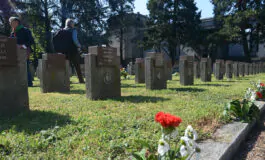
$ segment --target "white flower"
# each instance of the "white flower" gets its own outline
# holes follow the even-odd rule
[[[181,157],[186,157],[188,154],[187,148],[183,145],[181,145],[180,150]]]
[[[255,101],[256,99],[256,95],[257,97],[256,92],[252,92],[251,94],[250,101]]]
[[[193,129],[191,125],[190,125],[186,128],[185,133],[185,135],[183,136],[190,138],[194,139],[192,140],[197,140],[198,139],[198,135],[196,131]]]
[[[169,145],[165,140],[161,139],[162,140],[159,140],[158,150],[158,154],[161,156],[165,156],[163,155],[168,152],[170,149]]]

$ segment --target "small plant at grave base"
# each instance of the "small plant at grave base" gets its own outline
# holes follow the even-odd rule
[[[180,141],[178,143],[177,138],[178,132],[177,128],[180,124],[182,121],[182,119],[178,117],[172,115],[168,113],[160,112],[158,112],[155,117],[156,122],[161,124],[162,134],[161,138],[158,143],[158,146],[157,153],[150,153],[148,149],[146,148],[142,149],[140,152],[134,153],[133,154],[134,159],[139,160],[152,160],[156,159],[161,160],[186,160],[190,159],[193,155],[195,153],[200,152],[200,150],[195,141],[198,139],[198,135],[196,131],[189,125],[185,131],[185,132],[184,136],[180,137]]]
[[[121,68],[120,71],[120,75],[125,79],[129,78],[128,73],[125,69],[126,68]]]
[[[260,112],[259,108],[255,105],[253,101],[250,101],[246,99],[242,100],[244,101],[236,100],[234,100],[226,104],[225,107],[223,114],[224,118],[228,120],[233,120],[237,121],[250,122],[255,119],[258,120],[259,120]]]
[[[265,84],[263,83],[259,80],[257,83],[253,82],[249,82],[254,86],[254,89],[249,88],[246,94],[251,94],[251,100],[253,100],[255,96],[255,100],[262,99],[264,98],[265,94]]]

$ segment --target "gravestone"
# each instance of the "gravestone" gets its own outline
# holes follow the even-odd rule
[[[115,48],[110,47],[92,46],[93,47],[89,47],[89,54],[85,56],[85,62],[86,90],[86,94],[87,98],[94,100],[98,99],[115,98],[121,97],[121,93],[120,64],[120,58],[117,54],[117,49]]]
[[[249,75],[253,75],[253,64],[251,63],[249,63]]]
[[[194,63],[194,71],[193,69],[195,78],[198,78],[196,79],[200,78],[200,63],[196,61]]]
[[[233,61],[226,61],[226,77],[229,81],[230,80],[233,78]]]
[[[194,76],[193,69],[194,69],[193,62],[194,64],[193,60],[193,56],[180,56],[179,66],[180,82],[181,85],[193,85],[194,83]]]
[[[82,72],[83,77],[85,77],[85,65],[84,64],[80,64],[81,74]]]
[[[166,63],[164,59],[164,57],[162,53],[152,53],[152,56],[146,57],[145,60],[145,77],[146,89],[155,90],[166,89],[167,87],[167,68]]]
[[[127,66],[128,74],[131,75],[135,75],[135,64],[134,66],[133,62],[129,62],[129,64]]]
[[[249,75],[249,63],[245,63],[244,65],[245,69],[245,75]]]
[[[223,73],[222,69],[223,71],[222,67],[222,63],[220,62],[215,62],[215,78],[218,80],[222,80],[223,78],[223,74],[222,71]]]
[[[211,80],[212,68],[211,59],[209,58],[202,58],[200,63],[200,67],[201,75],[200,73],[201,79],[201,81],[204,82],[210,82]]]
[[[65,55],[61,54],[43,54],[41,59],[39,60],[40,82],[41,92],[43,93],[56,92],[69,92],[70,90],[70,85],[69,66],[69,62],[65,60]]]
[[[216,62],[220,62],[221,64],[221,76],[224,77],[226,71],[225,68],[225,61],[221,59],[216,59]],[[223,79],[223,78],[222,77],[222,79]]]
[[[257,70],[256,65],[257,64],[253,63],[253,73],[254,75],[257,74]]]
[[[239,63],[238,62],[234,62],[233,65],[233,67],[234,77],[238,78],[239,76]]]
[[[166,62],[167,64],[167,80],[172,80],[172,70],[173,72],[172,66],[172,62],[170,60]]]
[[[244,77],[245,75],[245,67],[244,63],[240,62],[239,65],[239,72],[240,76]]]
[[[12,116],[24,111],[30,110],[29,109],[28,85],[27,76],[27,66],[26,64],[27,54],[26,50],[17,47],[17,43],[15,38],[0,37],[0,85],[0,116]]]
[[[136,58],[135,67],[135,83],[145,83],[145,68],[144,59],[142,58]]]

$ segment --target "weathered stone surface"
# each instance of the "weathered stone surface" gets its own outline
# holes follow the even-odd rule
[[[249,74],[252,75],[253,75],[253,64],[251,62],[249,65]]]
[[[195,78],[200,78],[200,63],[196,61],[194,63],[194,74]]]
[[[69,66],[66,60],[65,59],[65,55],[61,54],[43,54],[42,58],[43,59],[39,60],[40,82],[41,92],[45,93],[54,92],[69,92],[70,90],[70,85]]]
[[[166,62],[167,64],[167,80],[172,80],[172,70],[173,72],[172,66],[172,62],[170,60]]]
[[[226,78],[229,80],[233,78],[233,61],[226,61]]]
[[[245,67],[244,63],[240,62],[239,65],[239,72],[240,76],[244,77],[245,75]]]
[[[249,75],[249,63],[245,63],[244,68],[245,66],[245,75]]]
[[[145,83],[145,68],[144,59],[142,58],[136,58],[135,67],[135,83]]]
[[[128,74],[131,75],[135,75],[135,64],[132,63],[134,62],[129,62],[128,66],[127,64]]]
[[[120,69],[120,64],[119,57],[117,54],[117,50],[116,48],[106,47],[101,47],[95,46],[93,47],[89,47],[89,54],[85,56],[85,65],[86,87],[86,94],[87,98],[95,100],[97,99],[116,98],[120,97],[121,95]],[[104,60],[100,61],[97,60],[99,56],[104,57]]]
[[[194,63],[193,60],[193,56],[180,56],[179,66],[180,76],[180,84],[183,85],[193,85],[194,83],[193,63]]]
[[[233,67],[234,77],[238,78],[239,76],[239,63],[238,62],[234,62]]]
[[[145,77],[146,89],[155,90],[166,89],[167,87],[167,81],[166,66],[167,68],[165,61],[163,57],[163,54],[159,53],[155,53],[155,56],[147,57],[145,59]]]
[[[223,71],[221,62],[215,62],[215,73],[214,71],[215,75],[215,78],[218,80],[222,80],[223,78],[223,76],[222,69]]]
[[[220,62],[221,64],[221,76],[223,77],[224,76],[226,71],[225,68],[225,61],[222,59],[216,59],[216,62]]]
[[[5,57],[7,58],[2,58],[0,61],[0,116],[12,116],[17,114],[23,111],[29,110],[28,83],[27,78],[26,56],[27,58],[26,50],[17,48],[16,41],[17,40],[4,37],[0,37],[1,55],[2,57],[5,53],[9,54]],[[9,45],[2,45],[7,43]],[[12,50],[9,50],[9,46],[10,48]]]
[[[201,81],[204,82],[209,82],[211,81],[212,67],[212,63],[210,58],[202,58],[200,64],[201,76],[200,74],[201,78]]]

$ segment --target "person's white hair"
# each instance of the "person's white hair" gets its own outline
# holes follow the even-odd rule
[[[66,19],[65,23],[65,27],[72,27],[70,26],[75,23],[74,22],[72,19],[68,18],[69,19]]]
[[[10,17],[9,19],[9,23],[13,22],[14,21],[18,21],[20,24],[20,19],[17,17]]]

